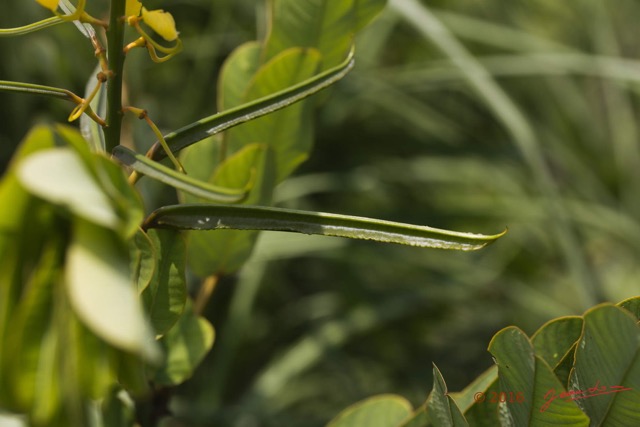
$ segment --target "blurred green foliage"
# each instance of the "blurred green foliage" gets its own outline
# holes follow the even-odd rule
[[[391,7],[359,37],[356,70],[331,90],[317,113],[315,150],[296,176],[279,186],[277,197],[281,206],[361,215],[477,232],[511,229],[507,237],[480,253],[451,253],[330,239],[264,234],[253,260],[237,275],[219,283],[207,312],[216,329],[216,345],[191,382],[177,389],[171,408],[184,425],[253,426],[320,426],[349,404],[373,394],[389,392],[406,396],[415,405],[422,403],[431,387],[432,361],[440,367],[450,391],[458,390],[493,363],[486,347],[490,337],[505,325],[516,324],[529,334],[551,317],[582,313],[592,301],[617,301],[640,293],[638,281],[640,160],[637,91],[640,74],[634,17],[640,16],[640,3],[630,0],[558,2],[535,0],[473,2],[451,0],[429,2],[430,10],[508,98],[534,136],[535,148],[544,159],[544,170],[531,165],[488,98],[480,96],[446,50],[439,49]],[[217,74],[224,59],[237,46],[265,33],[262,2],[245,0],[148,2],[171,12],[177,20],[186,50],[167,64],[153,65],[145,54],[137,52],[128,59],[127,97],[144,107],[164,130],[174,129],[215,110]],[[90,50],[68,49],[79,36],[70,25],[15,39],[0,39],[0,79],[48,84],[81,92],[94,64]],[[0,93],[0,163],[5,163],[19,140],[36,121],[66,121],[68,105],[54,100]],[[1,28],[22,24],[47,16],[35,2],[12,2],[0,16]],[[151,138],[142,123],[128,121],[124,132],[142,148]],[[546,173],[558,197],[553,199],[537,184]],[[571,252],[561,234],[568,233],[576,244]]]

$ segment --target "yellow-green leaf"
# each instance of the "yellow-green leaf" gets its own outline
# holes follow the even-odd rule
[[[162,356],[154,339],[154,335],[138,297],[137,289],[132,285],[127,249],[113,231],[76,218],[73,231],[73,239],[67,251],[66,264],[66,278],[67,290],[73,309],[83,323],[94,333],[108,343],[120,349],[139,355],[152,362],[158,362]]]
[[[205,318],[198,316],[194,313],[190,302],[188,302],[182,315],[177,322],[167,333],[159,343],[164,347],[167,356],[164,365],[155,373],[155,380],[159,383],[165,385],[177,385],[191,377],[197,367],[202,361],[213,345],[215,334],[213,327]]]
[[[361,401],[345,409],[328,424],[327,427],[392,427],[396,426],[404,419],[408,418],[412,412],[412,406],[407,400],[400,396],[388,394],[382,394]]]
[[[30,192],[54,204],[65,206],[73,213],[97,224],[107,227],[115,228],[119,221],[117,214],[108,198],[94,179],[78,154],[68,147],[61,147],[41,151],[30,156],[21,162],[17,174],[22,185]]]

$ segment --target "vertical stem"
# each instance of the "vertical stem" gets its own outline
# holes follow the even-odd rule
[[[124,42],[124,20],[122,19],[125,13],[125,0],[111,0],[111,7],[107,37],[108,44],[107,49],[107,53],[110,69],[113,73],[108,82],[107,91],[107,115],[106,119],[107,127],[105,128],[106,150],[109,154],[120,142],[120,138],[122,118],[123,114],[122,109],[122,79],[124,60],[123,46]]]
[[[203,282],[201,286],[195,301],[194,306],[194,312],[199,315],[203,315],[202,314],[206,305],[210,299],[217,285],[220,276],[213,275],[206,278]]]

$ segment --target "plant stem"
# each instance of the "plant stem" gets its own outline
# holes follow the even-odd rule
[[[120,141],[121,126],[123,114],[122,109],[122,78],[124,62],[124,55],[123,51],[124,39],[124,22],[123,18],[125,13],[125,0],[111,0],[111,8],[109,22],[109,28],[107,32],[107,53],[110,69],[112,73],[108,82],[107,91],[107,115],[106,119],[107,125],[105,129],[106,150],[109,154],[115,146],[119,145]]]
[[[194,306],[194,312],[199,315],[203,315],[202,314],[215,289],[219,279],[219,276],[213,275],[206,278],[203,282],[201,286],[195,301]]]

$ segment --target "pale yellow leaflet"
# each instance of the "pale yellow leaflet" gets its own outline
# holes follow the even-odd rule
[[[159,35],[167,41],[175,41],[178,37],[178,33],[175,26],[175,21],[171,14],[160,9],[149,11],[143,7],[142,10],[142,15],[143,21]]]
[[[57,11],[58,4],[58,0],[36,0],[39,4],[55,13],[56,9]]]
[[[139,16],[142,8],[142,3],[138,0],[127,0],[126,3],[125,16]]]

